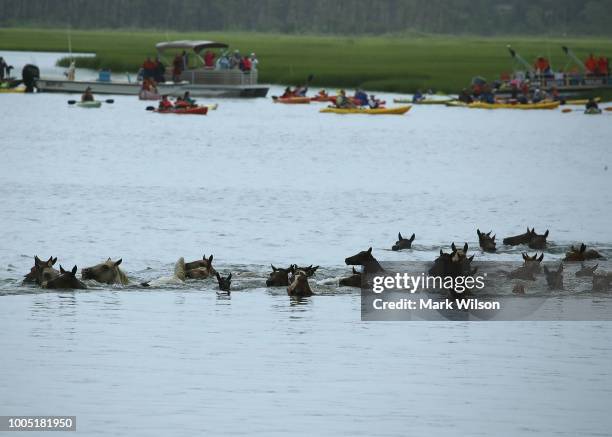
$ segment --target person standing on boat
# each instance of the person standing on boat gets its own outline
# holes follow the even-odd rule
[[[587,75],[594,75],[597,73],[597,69],[598,65],[597,61],[592,52],[586,60],[584,64],[587,71]]]
[[[204,62],[205,68],[210,69],[214,68],[215,64],[215,55],[211,50],[207,50],[204,55]]]
[[[253,51],[250,56],[250,63],[251,61],[252,70],[257,70],[259,61],[258,60],[256,57],[255,53]]]
[[[155,82],[160,83],[166,82],[165,81],[165,66],[158,57],[157,57],[155,61],[154,74],[154,78]]]
[[[6,62],[3,57],[0,57],[0,81],[3,81],[5,77],[6,74],[7,78],[9,74],[8,70],[8,66]]]
[[[87,102],[94,101],[94,98],[91,87],[87,87],[84,93],[82,94],[81,99],[82,102]]]
[[[143,78],[145,79],[149,79],[154,77],[155,73],[155,69],[156,65],[155,64],[150,57],[147,57],[142,66],[143,72]]]
[[[173,62],[173,69],[172,78],[173,82],[180,82],[180,78],[183,70],[183,60],[181,56],[182,55],[177,54],[174,59]]]
[[[607,57],[601,56],[598,60],[598,65],[597,69],[600,76],[607,77],[609,74],[609,62]]]

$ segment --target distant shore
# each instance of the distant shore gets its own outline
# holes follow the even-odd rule
[[[418,89],[430,89],[443,92],[456,92],[469,84],[472,77],[481,76],[494,81],[504,72],[511,72],[514,64],[506,48],[509,43],[526,59],[530,61],[540,55],[548,57],[554,68],[573,68],[574,64],[562,53],[561,46],[566,44],[582,59],[590,53],[612,57],[612,41],[608,39],[579,38],[507,37],[403,36],[358,37],[303,36],[256,33],[187,33],[119,30],[99,31],[70,31],[72,51],[96,53],[95,58],[77,58],[77,67],[98,69],[107,68],[117,72],[136,71],[146,57],[155,55],[154,43],[167,40],[198,39],[222,41],[245,54],[255,52],[259,60],[260,83],[295,84],[303,83],[310,74],[314,75],[311,87],[361,87],[365,89],[392,92],[412,92]],[[0,28],[0,50],[55,51],[68,51],[68,32],[64,29]]]

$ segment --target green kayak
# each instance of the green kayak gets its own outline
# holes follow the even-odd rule
[[[77,102],[76,105],[80,107],[87,108],[97,108],[101,107],[102,103],[101,101],[86,101],[84,102]]]

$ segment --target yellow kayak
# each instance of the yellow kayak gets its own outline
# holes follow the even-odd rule
[[[481,102],[475,102],[468,104],[463,102],[457,101],[447,102],[445,106],[461,107],[485,109],[513,109],[524,110],[547,109],[554,109],[559,108],[560,102],[542,102],[536,103],[522,104],[498,103],[492,104]]]
[[[585,105],[588,103],[589,99],[567,99],[569,100],[565,100],[565,104],[568,105]],[[593,100],[598,103],[601,101],[601,97],[597,97]]]
[[[358,114],[381,115],[401,115],[406,113],[411,109],[410,105],[391,108],[379,108],[373,109],[363,108],[335,108],[331,107],[322,109],[318,112],[325,113],[348,114]]]
[[[20,87],[10,88],[0,88],[0,93],[24,93],[25,91],[25,87],[19,86]]]

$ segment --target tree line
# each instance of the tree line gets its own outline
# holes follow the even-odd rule
[[[124,28],[199,31],[253,31],[262,32],[369,35],[392,33],[413,33],[492,35],[612,35],[612,0],[577,1],[573,0],[309,0],[34,0],[23,1],[0,0],[0,26],[65,27],[88,29],[97,28]]]

